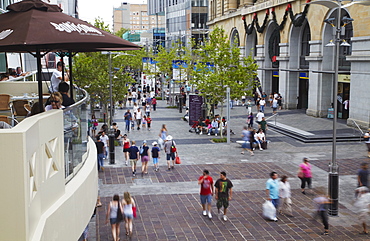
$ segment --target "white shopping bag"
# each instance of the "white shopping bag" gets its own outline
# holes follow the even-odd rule
[[[270,220],[275,220],[276,218],[276,209],[272,203],[271,201],[267,200],[263,203],[262,207],[263,209],[263,217]]]

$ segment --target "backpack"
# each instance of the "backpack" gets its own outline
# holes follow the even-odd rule
[[[143,155],[144,150],[143,146],[142,145],[139,152],[141,156],[142,153]]]
[[[177,149],[172,140],[171,149],[171,153],[173,153],[177,151]]]

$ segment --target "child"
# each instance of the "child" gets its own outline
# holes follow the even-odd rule
[[[149,115],[146,117],[147,127],[150,132],[151,124],[152,120]]]
[[[135,126],[135,122],[132,118],[131,123],[131,129],[134,130]]]
[[[142,127],[143,129],[146,128],[147,120],[146,114],[145,116],[144,114],[142,121]]]
[[[159,169],[159,165],[158,163],[160,148],[159,149],[158,144],[155,140],[152,144],[153,146],[151,151],[152,153],[153,162],[154,166],[154,169],[157,173]]]

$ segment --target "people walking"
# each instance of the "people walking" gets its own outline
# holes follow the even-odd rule
[[[370,157],[370,130],[369,128],[368,133],[367,131],[364,135],[364,140],[367,147],[368,155],[369,159]]]
[[[133,225],[133,221],[134,215],[133,208],[137,209],[136,208],[136,205],[134,200],[131,196],[129,192],[124,192],[124,197],[122,201],[123,211],[125,222],[126,235],[132,237]]]
[[[130,127],[132,118],[132,116],[129,109],[128,108],[124,115],[125,124],[125,128],[128,133],[130,131]]]
[[[261,112],[265,113],[264,112],[266,103],[265,98],[262,98],[259,103]]]
[[[164,150],[166,154],[167,163],[168,167],[168,170],[174,169],[175,163],[175,157],[179,155],[178,154],[176,144],[171,135],[168,135],[164,144]],[[170,161],[172,158],[172,167]]]
[[[214,192],[213,180],[211,176],[209,176],[209,171],[205,169],[203,172],[203,175],[198,178],[198,183],[200,186],[200,198],[203,211],[202,212],[203,216],[207,216],[207,214],[206,207],[208,211],[208,216],[211,220],[212,217],[211,208],[212,201],[212,197]]]
[[[109,139],[109,138],[106,134],[104,130],[101,134],[100,139],[104,144],[104,159],[106,159],[108,155]]]
[[[217,204],[216,204],[218,211],[218,215],[220,219],[222,217],[219,215],[223,215],[222,219],[227,222],[227,210],[229,206],[229,202],[232,198],[232,190],[233,186],[232,182],[228,179],[226,177],[226,172],[222,171],[221,173],[220,171],[220,178],[216,181],[215,186],[215,199],[217,200]],[[223,213],[219,212],[222,207],[224,208]]]
[[[136,112],[134,113],[136,121],[137,126],[137,130],[140,130],[142,118],[142,115],[141,108],[138,108]]]
[[[109,203],[108,209],[106,215],[106,225],[108,222],[108,218],[109,218],[111,226],[111,228],[113,239],[114,241],[118,241],[120,238],[119,239],[120,233],[120,221],[121,223],[123,219],[122,210],[122,206],[119,200],[119,196],[120,195],[116,194],[113,196],[113,200]]]
[[[361,223],[363,230],[360,234],[368,235],[367,226],[367,220],[369,219],[370,205],[370,195],[369,190],[366,186],[362,186],[356,189],[357,197],[354,206],[358,215],[358,218]]]
[[[148,131],[150,131],[152,120],[150,116],[148,116],[146,117],[147,127]]]
[[[164,148],[164,143],[167,137],[167,132],[168,132],[165,124],[163,124],[161,129],[159,135],[160,138],[158,139],[161,150],[162,149]]]
[[[130,141],[127,137],[127,134],[124,134],[123,137],[123,141],[122,139],[123,145],[123,150],[125,158],[125,164],[127,167],[129,158],[130,146]]]
[[[103,172],[104,170],[104,161],[103,161],[105,149],[104,143],[102,142],[101,141],[99,136],[97,136],[95,144],[96,144],[97,152],[97,159],[98,163],[97,168],[98,166],[98,171],[102,170]]]
[[[129,149],[129,154],[130,162],[132,169],[132,173],[135,178],[136,175],[136,167],[139,156],[139,150],[137,146],[136,145],[136,141],[133,140]]]
[[[361,164],[361,169],[359,169],[357,173],[358,187],[362,187],[363,186],[368,187],[368,178],[369,174],[368,167],[368,163],[365,162]]]
[[[254,155],[253,150],[253,142],[251,136],[252,135],[251,131],[245,126],[244,125],[243,130],[241,136],[244,143],[242,145],[243,150],[242,150],[241,154],[244,154],[245,150],[249,151],[252,157]],[[248,146],[247,141],[248,143],[249,141],[249,149]]]
[[[247,118],[247,123],[248,127],[254,128],[253,127],[254,117],[252,112],[251,111]]]
[[[92,127],[92,132],[91,130],[92,137],[95,137],[98,124],[98,122],[95,116],[96,115],[92,115],[91,119]]]
[[[303,158],[303,164],[302,162],[299,166],[299,170],[298,177],[300,178],[301,182],[301,190],[302,194],[306,194],[305,189],[307,183],[308,188],[311,188],[312,178],[311,166],[308,158]]]
[[[278,175],[276,172],[272,172],[270,173],[270,177],[267,181],[266,184],[266,188],[267,200],[270,200],[276,209],[277,210],[278,210],[279,202],[279,186]],[[278,220],[276,216],[273,220],[276,221]]]
[[[315,200],[313,200],[316,204],[317,208],[317,212],[319,216],[320,216],[324,226],[324,232],[321,234],[324,235],[329,235],[328,229],[329,229],[328,217],[327,208],[328,204],[330,203],[327,197],[325,196],[319,196],[313,199]]]
[[[140,150],[140,153],[142,165],[142,169],[141,176],[145,175],[143,174],[148,174],[148,163],[150,159],[149,147],[147,145],[146,140],[144,140],[142,146]]]
[[[151,151],[152,155],[153,162],[154,168],[154,169],[157,173],[159,170],[159,161],[160,155],[159,157],[160,151],[160,147],[159,149],[158,144],[155,140],[152,144],[153,146]]]
[[[285,175],[283,175],[280,180],[279,185],[279,197],[281,201],[281,203],[279,206],[279,214],[285,214],[292,217],[293,216],[292,209],[291,204],[292,206],[291,193],[291,189],[290,184],[288,181],[288,177]]]
[[[153,111],[156,111],[157,102],[156,97],[153,97],[152,101]]]

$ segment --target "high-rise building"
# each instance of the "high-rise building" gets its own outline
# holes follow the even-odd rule
[[[131,4],[124,1],[121,5],[113,10],[113,17],[114,21],[113,26],[114,33],[118,31],[122,28],[130,29],[132,33],[133,32],[140,32],[150,30],[158,25],[162,25],[163,21],[162,17],[157,18],[156,16],[148,16],[148,4]]]

